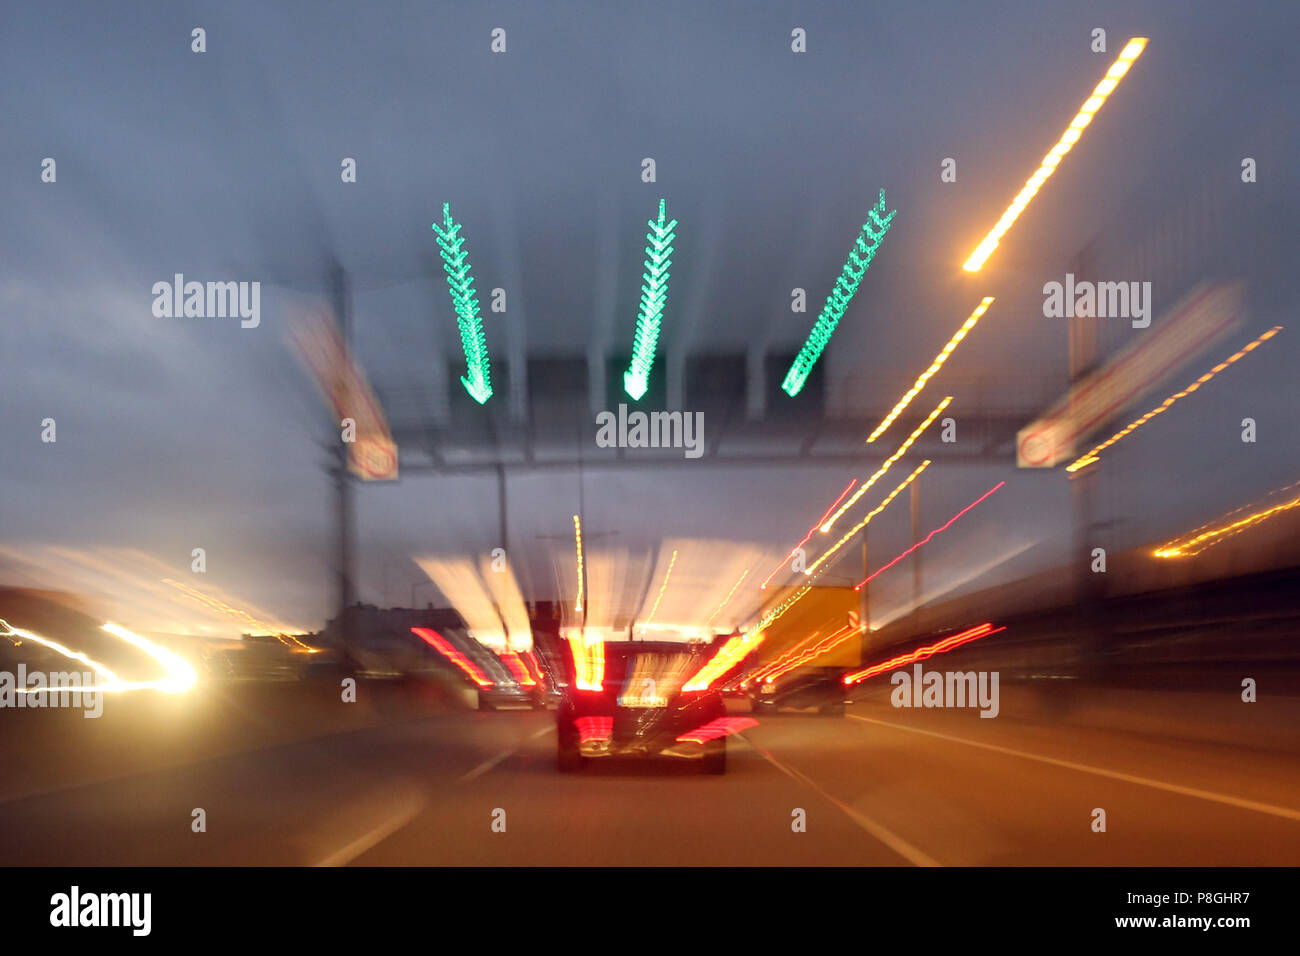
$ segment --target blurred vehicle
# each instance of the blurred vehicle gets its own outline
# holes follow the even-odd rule
[[[581,637],[571,639],[574,671],[562,693],[557,712],[557,765],[561,772],[575,772],[595,758],[668,756],[698,760],[703,773],[723,774],[726,766],[726,736],[734,731],[737,719],[727,717],[721,693],[700,675],[712,658],[709,645],[662,641],[598,641],[587,644]],[[742,718],[739,722],[749,726],[754,721]]]
[[[845,687],[841,679],[846,670],[839,667],[804,667],[772,679],[758,681],[747,688],[752,710],[756,713],[770,713],[782,709],[815,709],[823,715],[843,716],[848,700]]]
[[[741,681],[730,684],[744,692],[754,713],[770,713],[782,709],[816,710],[822,714],[843,716],[847,701],[841,675],[862,663],[862,634],[859,593],[852,587],[813,587],[800,597],[795,589],[777,589],[768,601],[772,607],[794,599],[788,610],[770,624]]]
[[[511,680],[498,680],[492,687],[479,687],[477,693],[478,710],[485,711],[520,709],[530,709],[539,710],[548,708],[548,696],[543,689],[537,686],[525,687]]]

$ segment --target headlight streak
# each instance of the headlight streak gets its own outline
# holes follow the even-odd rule
[[[1239,519],[1213,527],[1204,525],[1166,543],[1153,551],[1153,556],[1160,558],[1191,557],[1278,514],[1300,506],[1300,496],[1288,501],[1256,512]],[[1246,505],[1223,516],[1222,521],[1251,507]],[[1280,489],[1272,494],[1278,494],[1296,487],[1297,482]]]
[[[802,540],[792,548],[786,558],[780,562],[760,585],[760,590],[765,590],[773,577],[781,570],[812,537],[818,529],[854,486],[857,482],[856,478],[850,482],[817,522],[809,530]]]
[[[1130,40],[1055,145],[1042,160],[1040,166],[964,264],[963,269],[969,272],[979,271],[1021,212],[1035,196],[1042,185],[1055,171],[1061,160],[1081,137],[1082,133],[1148,43],[1148,38],[1138,37]]]
[[[6,628],[6,634],[14,634],[51,649],[63,656],[89,666],[104,682],[95,684],[93,689],[113,693],[140,690],[158,690],[166,693],[177,694],[188,692],[197,683],[198,675],[192,666],[177,654],[125,628],[110,622],[103,624],[101,629],[139,650],[163,666],[166,676],[154,681],[124,681],[105,665],[80,652],[72,650],[61,643],[24,629],[15,627],[0,619],[0,624]]]
[[[22,628],[15,627],[5,620],[0,618],[0,626],[4,627],[4,634],[7,638],[15,635],[48,648],[71,660],[74,660],[90,668],[103,679],[105,683],[96,683],[94,689],[113,690],[122,690],[124,683],[109,668],[80,652],[72,650],[61,643]]]
[[[927,543],[938,534],[946,530],[961,517],[981,503],[1006,484],[1002,481],[957,513],[944,524],[930,532],[926,537],[903,552],[855,585],[855,589],[859,590],[877,576],[895,565],[900,561]]]
[[[127,629],[108,621],[101,629],[115,636],[140,650],[161,664],[167,673],[167,677],[161,680],[149,682],[127,682],[125,689],[156,689],[175,694],[183,693],[191,689],[197,682],[197,673],[189,663],[172,651],[142,637]]]
[[[873,509],[856,525],[847,532],[829,549],[824,553],[810,566],[804,571],[805,575],[811,576],[820,566],[835,554],[869,524],[871,520],[882,512],[894,499],[900,493],[918,477],[932,463],[929,459],[925,460],[898,485],[893,489],[877,507]]]
[[[1005,626],[995,628],[991,623],[987,622],[929,645],[918,648],[913,651],[893,658],[884,662],[844,675],[841,680],[847,687],[856,684],[871,677],[951,650],[963,644],[1006,630]]]
[[[1223,370],[1236,362],[1282,330],[1282,326],[1275,326],[1214,367],[1184,389],[1165,399],[1162,403],[1093,448],[1066,467],[1067,472],[1072,473],[1098,461],[1100,452],[1113,445],[1156,416],[1164,412],[1177,401],[1193,393]]]
[[[898,416],[941,368],[958,345],[975,326],[994,301],[994,297],[985,297],[944,346],[927,369],[916,380],[911,388],[897,403],[865,441],[870,444],[886,431]]]
[[[925,430],[952,401],[952,396],[946,396],[921,424],[915,429],[890,458],[886,460],[876,472],[860,487],[848,501],[837,510],[828,520],[824,521],[820,528],[823,533],[829,533],[835,522],[869,490],[879,478],[883,477],[896,461],[900,459]]]

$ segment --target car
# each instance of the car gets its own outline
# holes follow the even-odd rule
[[[757,713],[771,713],[781,709],[815,709],[821,714],[831,716],[844,716],[847,701],[846,689],[842,681],[843,668],[829,667],[804,667],[782,675],[773,680],[760,680],[748,687],[752,712]]]
[[[538,710],[547,708],[547,698],[545,692],[536,686],[528,687],[513,681],[499,680],[492,687],[482,686],[477,689],[477,703],[479,711],[492,711],[518,709],[527,709]]]
[[[726,737],[741,727],[754,724],[753,719],[728,717],[721,694],[703,670],[713,657],[707,644],[661,641],[587,641],[571,637],[571,670],[557,709],[557,768],[562,772],[574,772],[597,760],[621,757],[666,757],[697,760],[703,773],[722,774],[726,768]]]

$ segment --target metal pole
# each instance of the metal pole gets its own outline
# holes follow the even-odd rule
[[[870,617],[869,582],[864,581],[870,575],[869,566],[868,541],[868,528],[864,528],[862,536],[862,571],[864,582],[861,589],[860,604],[860,620],[862,631],[860,636],[861,658],[864,661],[869,650],[868,646],[870,629],[869,623]]]
[[[1083,666],[1088,676],[1098,676],[1102,647],[1098,637],[1095,600],[1102,582],[1091,572],[1091,553],[1094,542],[1094,498],[1096,487],[1096,467],[1091,465],[1070,476],[1070,486],[1074,525],[1075,603],[1078,610],[1078,624],[1084,639]],[[1097,347],[1097,319],[1092,316],[1078,316],[1068,320],[1069,338],[1068,362],[1071,392],[1092,372],[1096,365]],[[1079,253],[1072,264],[1077,281],[1091,280],[1096,271],[1097,249],[1091,241]]]
[[[509,561],[508,538],[508,507],[505,465],[499,463],[496,467],[498,487],[499,533],[500,546],[506,554],[507,561]]]
[[[352,482],[348,469],[348,455],[346,446],[339,441],[335,470],[338,547],[337,584],[338,616],[343,652],[343,665],[350,667],[354,661],[355,631],[352,608],[355,601],[354,576],[354,525],[355,519]],[[346,274],[340,265],[335,264],[331,277],[333,306],[338,319],[341,337],[347,350],[351,350],[351,310],[350,291]]]
[[[919,487],[920,481],[919,477],[910,484],[910,516],[912,541],[914,547],[919,544]],[[913,573],[913,586],[912,613],[919,616],[921,597],[921,579],[922,573],[921,552],[918,547],[913,553],[912,559]]]

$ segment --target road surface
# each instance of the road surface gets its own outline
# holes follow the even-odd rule
[[[974,712],[895,710],[885,702],[854,704],[845,718],[775,714],[730,743],[728,773],[720,778],[697,774],[693,764],[603,764],[573,776],[556,772],[552,713],[449,713],[347,732],[6,799],[0,864],[131,865],[701,864],[966,865],[987,864],[1182,865],[1294,864],[1300,853],[1300,765],[1286,753],[1009,719],[979,719]],[[1105,810],[1106,832],[1093,831],[1094,809]],[[204,810],[206,831],[192,830],[195,809]]]

